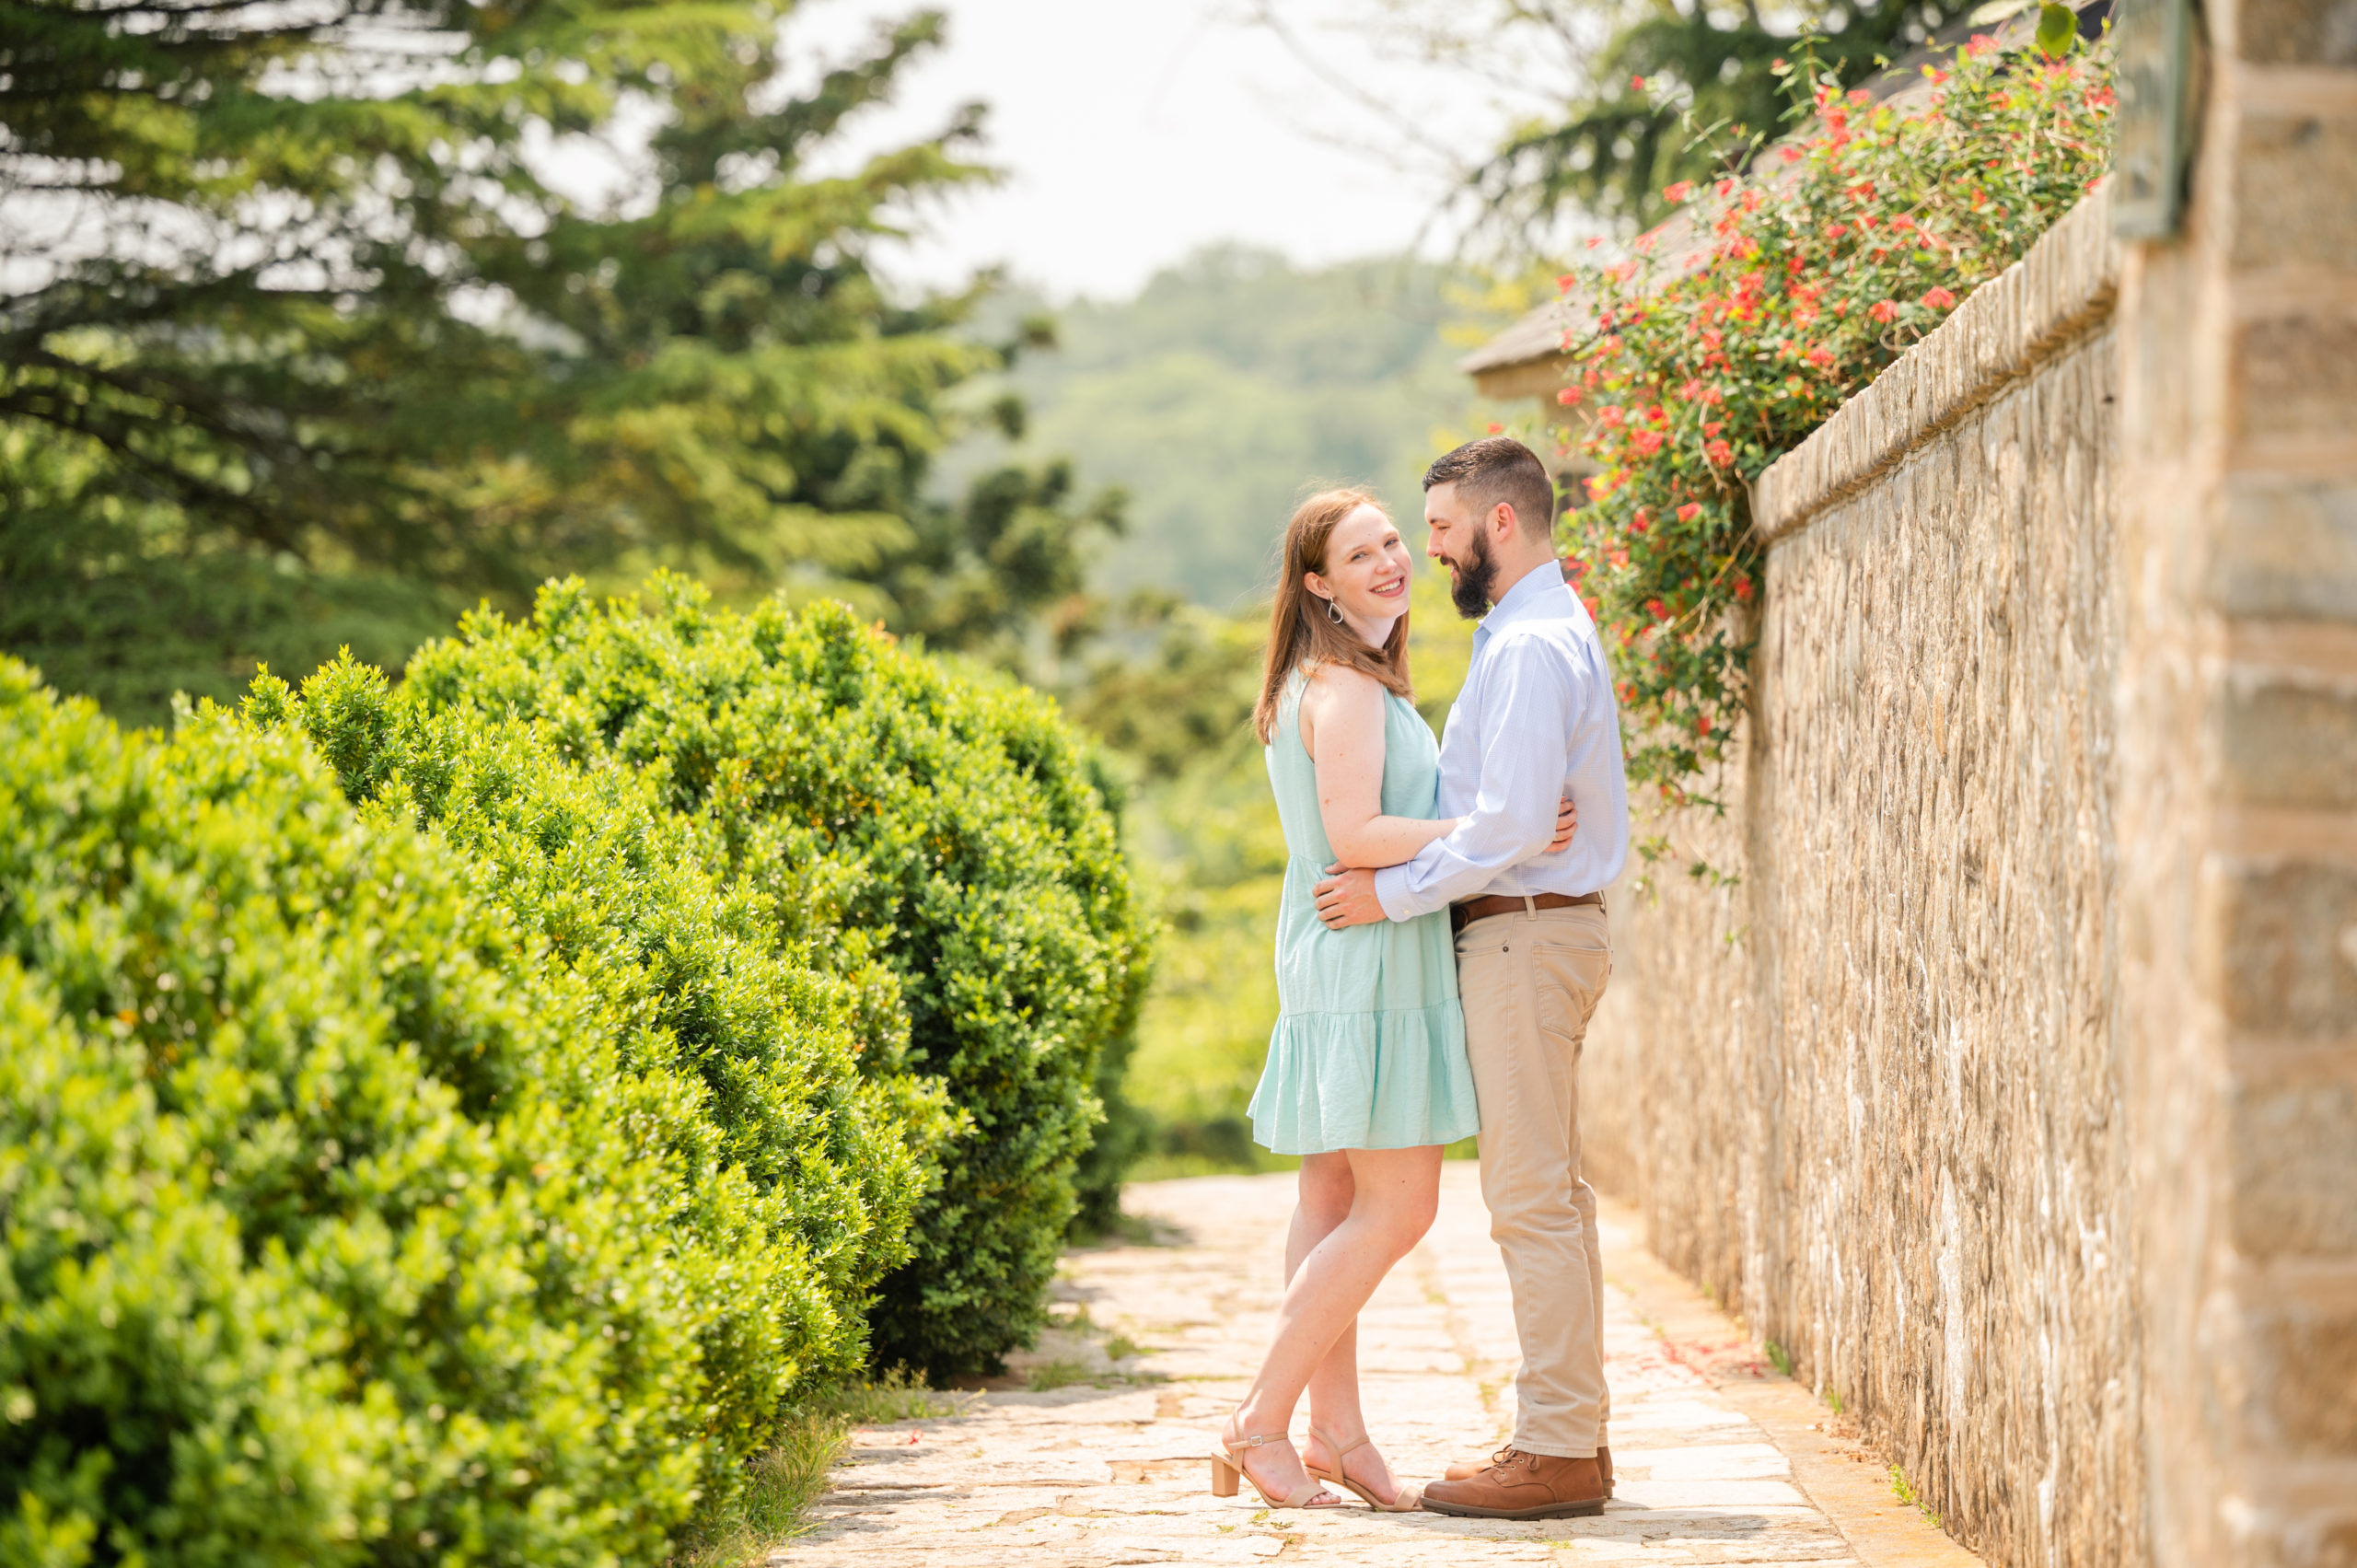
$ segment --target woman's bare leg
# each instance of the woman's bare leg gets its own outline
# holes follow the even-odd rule
[[[1357,1320],[1355,1316],[1313,1374],[1306,1387],[1311,1431],[1299,1449],[1305,1464],[1343,1473],[1387,1501],[1399,1496],[1399,1485],[1379,1451],[1374,1446],[1356,1449],[1345,1459],[1335,1452],[1334,1444],[1351,1446],[1366,1434],[1355,1355]],[[1306,1156],[1301,1175],[1299,1201],[1288,1235],[1285,1277],[1289,1283],[1310,1249],[1347,1218],[1354,1192],[1347,1155],[1336,1153]],[[1335,1440],[1332,1445],[1321,1439],[1319,1432]]]
[[[1323,1365],[1347,1337],[1352,1340],[1350,1363],[1336,1369],[1329,1398],[1348,1400],[1345,1408],[1320,1402],[1318,1408],[1338,1423],[1347,1408],[1354,1430],[1334,1434],[1347,1441],[1358,1429],[1353,1319],[1387,1273],[1423,1237],[1436,1212],[1441,1148],[1434,1145],[1410,1149],[1343,1151],[1352,1185],[1348,1214],[1311,1243],[1293,1266],[1271,1348],[1237,1415],[1238,1435],[1285,1432],[1303,1392],[1318,1378],[1321,1392],[1330,1387]],[[1262,1461],[1254,1470],[1273,1493],[1288,1493],[1307,1478],[1291,1451],[1252,1451]],[[1327,1215],[1337,1185],[1330,1166],[1322,1165],[1314,1175],[1305,1161],[1305,1199],[1314,1191],[1320,1201],[1317,1217],[1296,1213],[1295,1240]]]
[[[1289,1230],[1284,1277],[1289,1286],[1312,1249],[1348,1219],[1356,1191],[1347,1153],[1338,1152],[1305,1156],[1300,1177],[1299,1201]],[[1306,1386],[1312,1424],[1347,1439],[1355,1435],[1362,1425],[1355,1357],[1355,1315],[1313,1373]]]

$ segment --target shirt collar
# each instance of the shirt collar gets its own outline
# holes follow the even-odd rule
[[[1545,602],[1545,595],[1562,592],[1566,583],[1560,563],[1551,560],[1531,571],[1516,582],[1481,621],[1480,630],[1494,631],[1529,615]]]

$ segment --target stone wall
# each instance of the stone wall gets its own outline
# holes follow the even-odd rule
[[[1656,1248],[1791,1355],[1804,1379],[1858,1417],[1956,1534],[2000,1562],[2135,1562],[2143,1557],[2135,1239],[2119,1061],[2112,691],[2120,637],[2114,471],[2119,435],[2112,302],[2118,261],[2099,198],[2080,210],[1759,484],[1758,514],[1771,540],[1745,756],[1722,784],[1725,819],[1679,824],[1680,851],[1739,879],[1717,889],[1666,867],[1652,898],[1628,889],[1617,903],[1618,974],[1590,1041],[1592,1138],[1602,1179],[1634,1191]]]
[[[1694,880],[1673,863],[1614,896],[1618,975],[1591,1035],[1585,1094],[1593,1173],[1643,1205],[1656,1249],[1705,1285],[1867,1429],[1950,1530],[1998,1564],[2357,1568],[2357,0],[2208,0],[2194,16],[2196,145],[2181,235],[2120,246],[2096,195],[1756,485],[1768,578],[1743,749],[1717,786],[1725,815],[1671,822],[1680,853],[1735,880]]]
[[[2141,1236],[2145,1437],[2155,1562],[2168,1568],[2357,1565],[2357,5],[2349,0],[2207,0],[2198,13],[2207,63],[2189,218],[2181,238],[2131,250],[2121,273],[2119,763],[2115,819],[2120,872],[2120,1031]]]

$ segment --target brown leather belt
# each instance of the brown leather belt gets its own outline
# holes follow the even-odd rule
[[[1528,897],[1499,895],[1470,900],[1450,906],[1451,931],[1459,931],[1471,923],[1494,916],[1525,912],[1527,909],[1543,911],[1586,905],[1602,906],[1603,900],[1600,891],[1574,896],[1547,893]]]

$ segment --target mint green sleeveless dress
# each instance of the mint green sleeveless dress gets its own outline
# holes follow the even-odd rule
[[[1266,759],[1289,854],[1281,902],[1276,953],[1281,1011],[1249,1111],[1256,1141],[1279,1155],[1302,1155],[1354,1148],[1388,1149],[1451,1143],[1477,1132],[1479,1121],[1457,990],[1454,947],[1446,912],[1329,932],[1317,916],[1312,889],[1335,859],[1323,830],[1313,764],[1299,738],[1298,709],[1306,680],[1296,674],[1286,693]],[[1432,730],[1409,702],[1387,691],[1386,752],[1379,802],[1384,814],[1426,819],[1437,815],[1438,750]]]

